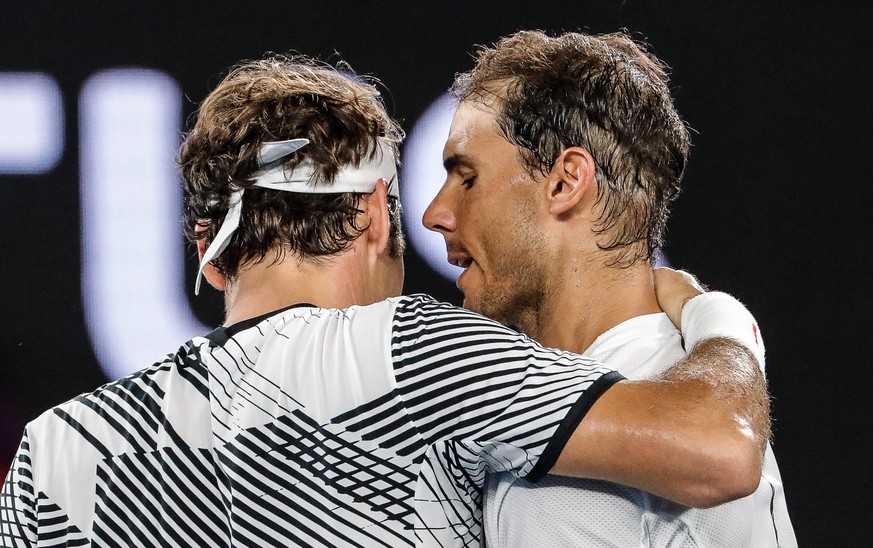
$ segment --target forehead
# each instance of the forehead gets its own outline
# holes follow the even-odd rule
[[[515,147],[504,138],[496,121],[496,113],[491,103],[475,100],[467,100],[460,103],[453,117],[444,151],[444,159],[448,158],[453,155],[466,155],[473,154],[485,148],[502,147]]]

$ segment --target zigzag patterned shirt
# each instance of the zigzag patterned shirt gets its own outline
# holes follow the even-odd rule
[[[47,411],[28,425],[0,497],[0,546],[406,546],[480,546],[484,475],[506,471],[534,481],[551,468],[577,424],[597,398],[622,376],[582,356],[545,348],[514,331],[473,313],[419,295],[341,310],[296,306],[195,338],[156,364]]]

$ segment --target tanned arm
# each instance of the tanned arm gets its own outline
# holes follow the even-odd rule
[[[679,362],[661,376],[664,380],[682,381],[692,379],[701,379],[714,389],[716,398],[736,400],[736,416],[745,418],[759,444],[762,456],[771,437],[770,399],[763,371],[764,350],[763,343],[758,327],[750,313],[736,300],[729,308],[713,308],[717,314],[731,315],[730,321],[737,328],[728,334],[738,338],[712,337],[700,341],[709,343],[704,348],[691,348],[688,358]],[[677,328],[683,329],[682,318],[689,315],[689,302],[704,293],[704,288],[694,276],[686,272],[667,268],[655,268],[654,273],[657,297],[659,304]],[[718,320],[727,322],[728,318],[723,316]]]
[[[763,454],[770,435],[769,401],[764,378],[755,356],[745,346],[729,338],[715,337],[701,340],[686,358],[677,363],[657,381],[623,381],[616,384],[598,399],[576,430],[553,468],[552,473],[606,480],[635,487],[689,506],[707,508],[751,494],[759,484]],[[700,293],[696,288],[692,295],[684,289],[666,298],[671,317],[680,315],[684,303]]]

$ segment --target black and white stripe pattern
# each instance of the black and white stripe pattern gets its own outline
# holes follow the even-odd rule
[[[420,472],[416,503],[419,514],[419,541],[478,547],[481,534],[481,492],[486,473],[510,471],[523,477],[531,472],[562,420],[574,406],[587,404],[582,397],[587,389],[608,370],[580,356],[544,348],[526,337],[475,314],[421,296],[398,305],[395,315],[396,328],[392,343],[396,375],[407,411],[430,447]]]
[[[216,541],[228,538],[228,526],[212,451],[178,447],[166,447],[158,451],[122,454],[98,464],[96,486],[97,496],[93,534],[95,545],[131,545],[214,546]]]
[[[0,498],[0,538],[3,546],[16,547],[32,546],[36,541],[38,516],[37,509],[37,496],[34,490],[32,468],[28,435],[25,430],[18,452],[5,480]]]
[[[29,425],[15,463],[4,484],[0,514],[0,546],[280,546],[478,546],[481,528],[481,490],[486,472],[506,471],[525,476],[556,457],[564,444],[554,432],[574,426],[579,417],[565,420],[608,371],[577,356],[544,349],[522,336],[481,317],[420,295],[340,311],[305,308],[286,310],[190,341],[160,363],[54,408]]]

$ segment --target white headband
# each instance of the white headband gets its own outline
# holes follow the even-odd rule
[[[389,186],[387,194],[399,199],[399,190],[396,181],[396,158],[392,147],[383,139],[376,139],[377,150],[373,161],[363,160],[359,166],[345,166],[341,168],[332,183],[317,179],[311,161],[305,160],[292,170],[286,170],[284,164],[287,157],[309,143],[309,139],[294,139],[290,140],[263,143],[258,152],[258,165],[260,169],[253,174],[254,186],[267,189],[310,194],[337,193],[373,193],[379,179],[384,179]],[[226,248],[239,225],[242,206],[243,188],[231,194],[228,211],[216,236],[205,252],[200,262],[195,287],[195,295],[199,294],[203,270],[208,263],[218,257]]]

